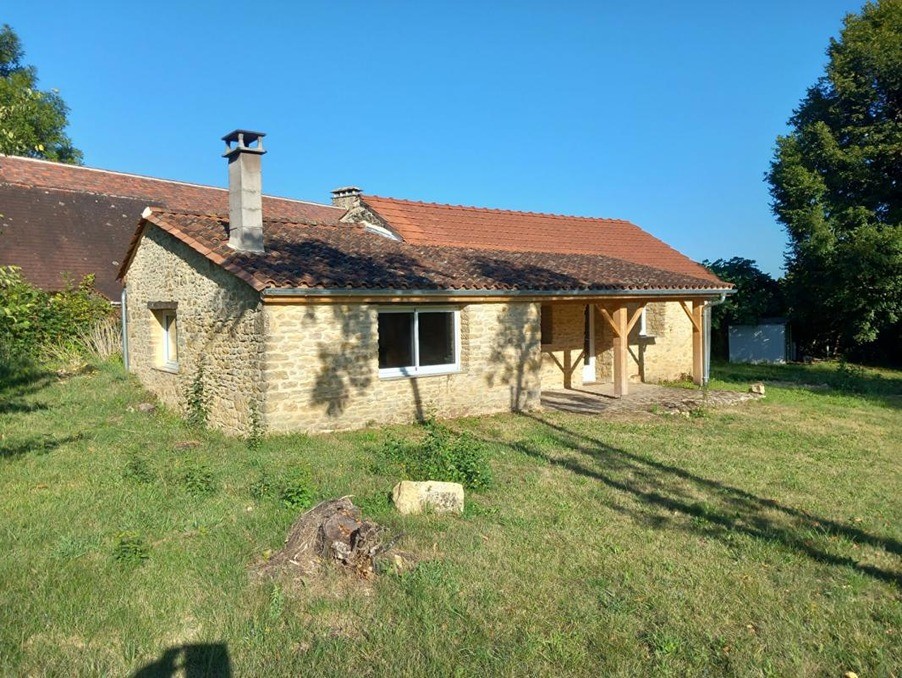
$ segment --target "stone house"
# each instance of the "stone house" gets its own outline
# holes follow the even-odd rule
[[[126,354],[128,368],[165,403],[181,408],[191,386],[202,393],[210,423],[234,434],[248,433],[254,421],[270,432],[319,432],[414,420],[426,416],[450,417],[535,408],[543,389],[578,388],[591,382],[613,382],[616,395],[626,395],[631,382],[669,380],[689,375],[699,384],[705,377],[705,308],[731,288],[694,262],[629,222],[434,204],[364,195],[358,188],[336,189],[330,211],[311,205],[309,215],[273,215],[261,200],[262,134],[239,130],[225,137],[229,171],[229,213],[197,209],[147,208],[143,214],[119,273],[125,284]]]

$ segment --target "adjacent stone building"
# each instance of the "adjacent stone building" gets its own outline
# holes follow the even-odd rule
[[[125,283],[126,352],[128,367],[165,403],[181,409],[201,403],[211,424],[237,435],[251,430],[320,432],[419,419],[428,416],[449,417],[536,408],[543,388],[578,388],[589,382],[613,382],[618,395],[627,394],[630,381],[658,381],[690,376],[700,382],[704,377],[704,323],[706,303],[728,292],[730,287],[696,264],[629,222],[441,205],[367,196],[354,187],[334,191],[332,206],[310,204],[309,214],[270,215],[261,197],[262,134],[238,130],[226,137],[230,181],[229,212],[158,207],[145,209],[119,275]]]

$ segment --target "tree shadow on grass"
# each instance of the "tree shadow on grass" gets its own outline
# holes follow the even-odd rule
[[[0,459],[14,460],[29,455],[42,455],[47,454],[63,445],[83,439],[83,433],[79,433],[63,437],[54,437],[47,435],[31,438],[24,441],[14,442],[0,441]]]
[[[157,660],[147,664],[132,674],[132,678],[166,678],[174,676],[183,676],[187,678],[230,678],[233,674],[226,643],[200,643],[175,646],[166,649]]]
[[[844,539],[855,545],[865,545],[892,556],[902,556],[902,543],[891,538],[874,535],[852,526],[836,522],[720,482],[708,479],[672,465],[613,447],[596,438],[575,432],[535,414],[521,413],[543,427],[542,446],[528,439],[507,444],[514,450],[595,480],[638,501],[642,509],[627,508],[612,500],[606,503],[613,509],[659,529],[673,529],[699,533],[719,539],[738,533],[768,542],[821,563],[848,568],[902,588],[902,572],[872,565],[828,550],[825,542],[832,538]],[[541,449],[549,443],[568,456],[558,456]]]
[[[40,367],[31,361],[20,357],[11,357],[4,351],[0,351],[0,414],[26,412],[47,409],[47,405],[40,403],[31,403],[24,400],[29,396],[40,391],[49,385],[55,376],[54,373]]]

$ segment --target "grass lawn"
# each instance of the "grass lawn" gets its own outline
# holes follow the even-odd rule
[[[416,426],[314,437],[273,436],[251,451],[245,442],[191,429],[168,412],[143,413],[134,407],[149,398],[120,367],[106,363],[98,369],[62,379],[49,372],[0,371],[0,674],[19,675],[164,675],[178,663],[238,675],[711,675],[840,676],[851,669],[861,676],[896,676],[902,666],[902,505],[902,374],[821,365],[778,368],[720,366],[713,387],[745,389],[751,380],[768,380],[766,400],[689,418],[654,415],[610,418],[550,413],[472,418],[448,424],[485,442],[495,479],[490,489],[470,494],[463,518],[399,517],[386,498],[395,481],[372,452],[388,435],[416,436]],[[279,546],[297,514],[265,486],[275,486],[299,467],[309,468],[316,500],[351,494],[368,517],[406,534],[400,547],[423,557],[417,569],[363,584],[342,576],[299,582],[262,579],[252,569]]]

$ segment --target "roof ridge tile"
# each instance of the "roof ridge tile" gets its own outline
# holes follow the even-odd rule
[[[525,215],[556,218],[569,220],[573,219],[590,221],[634,224],[627,220],[611,217],[601,217],[561,214],[561,213],[514,210],[506,208],[485,207],[450,203],[443,203],[424,201],[420,201],[384,196],[365,194],[360,197],[365,200],[373,199],[437,208],[468,210],[472,211],[516,215]]]

